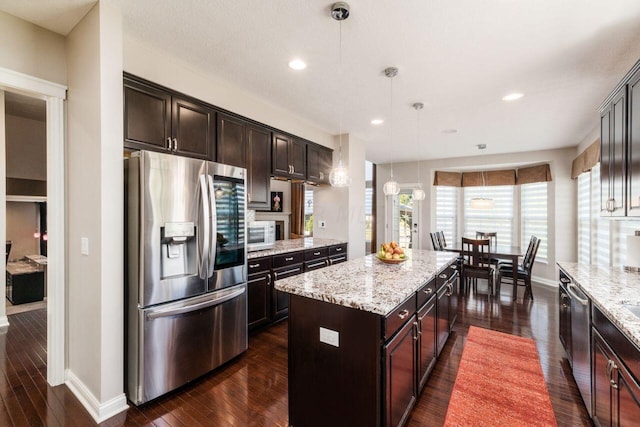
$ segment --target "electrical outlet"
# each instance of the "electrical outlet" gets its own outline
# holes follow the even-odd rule
[[[86,237],[81,237],[81,254],[87,256],[89,255],[89,239]]]
[[[326,222],[323,220],[319,220],[318,224],[319,228],[323,229],[326,228]]]
[[[339,347],[339,332],[321,327],[319,328],[320,336],[320,341],[327,344],[331,345],[335,347]]]

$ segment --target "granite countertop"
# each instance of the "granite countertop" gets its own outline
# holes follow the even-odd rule
[[[421,250],[407,251],[409,259],[402,264],[386,264],[378,260],[374,254],[299,275],[276,281],[275,288],[284,292],[370,312],[381,315],[387,315],[408,297],[457,258],[457,254],[446,252],[437,252]]]
[[[6,265],[6,271],[12,275],[17,275],[33,273],[40,272],[44,271],[43,267],[39,265],[24,261],[18,261],[14,262],[8,262]]]
[[[283,240],[276,241],[274,248],[252,252],[248,252],[247,259],[251,259],[279,254],[323,247],[347,243],[346,241],[342,240],[308,237],[303,238]]]
[[[592,302],[640,349],[640,319],[629,311],[623,304],[640,305],[640,273],[628,272],[621,268],[608,268],[570,262],[558,262],[559,267],[589,296]]]

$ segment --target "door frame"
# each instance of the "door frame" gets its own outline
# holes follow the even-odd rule
[[[422,249],[421,226],[421,200],[418,203],[414,204],[412,217],[417,225],[417,230],[412,238],[413,249]],[[392,226],[393,228],[392,217],[393,214],[392,209],[393,209],[392,196],[385,196],[385,242],[392,240],[393,233]],[[404,183],[399,185],[400,191],[408,189],[414,190],[412,189],[422,188],[422,185],[418,183]]]
[[[67,87],[63,85],[0,67],[0,90],[14,91],[29,96],[41,99],[46,102],[46,144],[47,166],[47,232],[48,236],[47,295],[47,382],[54,387],[65,382],[65,316],[66,312],[65,295],[66,288],[65,275],[66,260],[65,251],[66,244],[65,213],[65,161],[64,152],[65,142],[64,103],[66,96]],[[0,199],[5,203],[2,208],[4,215],[4,226],[0,228],[0,241],[6,240],[6,188],[4,184],[0,186]],[[10,325],[3,305],[0,309],[0,326],[6,329]],[[6,180],[6,159],[2,153],[0,179]],[[0,285],[0,298],[3,302],[6,297],[6,287]],[[6,265],[0,263],[2,269],[6,269]]]

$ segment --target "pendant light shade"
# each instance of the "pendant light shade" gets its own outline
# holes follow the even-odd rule
[[[470,206],[472,209],[476,209],[489,210],[494,208],[494,200],[490,198],[486,197],[475,197],[470,199]],[[483,183],[483,187],[485,187],[484,170],[481,174]]]
[[[342,112],[344,101],[342,101],[340,106],[339,133],[339,158],[338,165],[333,167],[329,175],[329,179],[331,187],[348,187],[351,182],[347,168],[343,165],[342,158]],[[342,21],[347,19],[350,14],[350,6],[345,2],[337,2],[332,5],[331,10],[331,17],[339,22],[339,48],[340,78],[342,78],[343,67],[342,64]]]
[[[385,183],[383,187],[383,191],[386,196],[394,195],[398,195],[400,191],[400,189],[399,185],[392,177],[390,180]]]
[[[420,201],[424,200],[426,196],[425,192],[421,189],[414,189],[412,193],[412,199],[416,201]]]

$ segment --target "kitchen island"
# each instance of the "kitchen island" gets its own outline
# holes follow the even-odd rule
[[[289,318],[289,424],[294,427],[307,426],[400,425],[405,422],[448,336],[457,311],[455,254],[426,251],[413,251],[408,253],[409,260],[400,264],[385,264],[371,255],[275,282],[275,289],[290,294]]]

